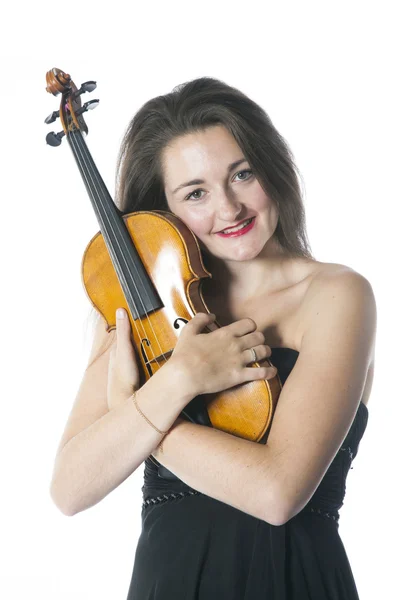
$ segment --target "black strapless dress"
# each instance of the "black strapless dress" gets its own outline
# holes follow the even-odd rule
[[[148,458],[145,462],[141,535],[138,541],[127,600],[359,600],[351,568],[339,532],[339,510],[343,505],[347,475],[368,422],[368,408],[361,402],[345,440],[307,506],[287,523],[277,527],[194,490],[176,477],[173,481],[159,476],[157,464]],[[283,385],[297,359],[298,352],[289,348],[272,348],[271,361],[277,368]]]

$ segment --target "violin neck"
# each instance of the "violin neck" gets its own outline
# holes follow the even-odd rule
[[[121,217],[122,213],[115,204],[109,193],[89,151],[80,131],[69,132],[68,139],[71,149],[84,182],[103,235],[109,233],[109,223],[112,222],[115,224],[121,221]]]
[[[106,245],[133,318],[137,319],[160,307],[160,298],[138,254],[123,220],[122,213],[115,204],[96,166],[80,131],[69,132],[67,138],[88,193]]]

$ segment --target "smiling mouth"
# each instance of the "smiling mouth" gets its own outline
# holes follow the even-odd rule
[[[215,233],[235,233],[233,232],[239,231],[243,228],[249,225],[255,218],[256,217],[252,217],[244,220],[237,225],[230,228],[226,228]]]

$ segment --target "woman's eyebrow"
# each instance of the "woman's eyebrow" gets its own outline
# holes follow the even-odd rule
[[[174,194],[181,189],[188,186],[201,184],[205,183],[205,181],[201,179],[195,179],[181,184],[171,193]],[[228,173],[244,162],[248,162],[245,158],[242,158],[232,163],[228,166],[227,171]]]

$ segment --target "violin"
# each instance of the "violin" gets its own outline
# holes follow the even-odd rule
[[[46,142],[52,146],[59,146],[63,137],[67,139],[91,201],[100,229],[89,242],[83,254],[81,269],[82,282],[90,302],[105,320],[108,333],[116,328],[115,317],[117,307],[123,307],[127,312],[131,326],[131,340],[138,359],[140,375],[140,388],[171,356],[182,328],[199,312],[209,313],[201,291],[203,282],[213,275],[205,268],[197,238],[179,217],[168,211],[156,210],[150,211],[142,210],[124,214],[116,205],[110,195],[84,140],[89,130],[82,115],[99,104],[99,100],[90,100],[82,105],[81,95],[96,89],[96,81],[84,82],[78,90],[69,75],[56,67],[46,73],[46,91],[54,95],[61,94],[59,110],[52,112],[44,122],[49,124],[60,118],[63,130],[58,133],[47,133]],[[182,410],[182,416],[188,420],[207,425],[251,441],[265,444],[282,386],[280,378],[277,374],[269,380],[257,380],[238,385],[221,392],[197,396]],[[215,320],[207,326],[209,333],[221,327]],[[265,360],[272,366],[268,358],[250,365],[256,369]]]

